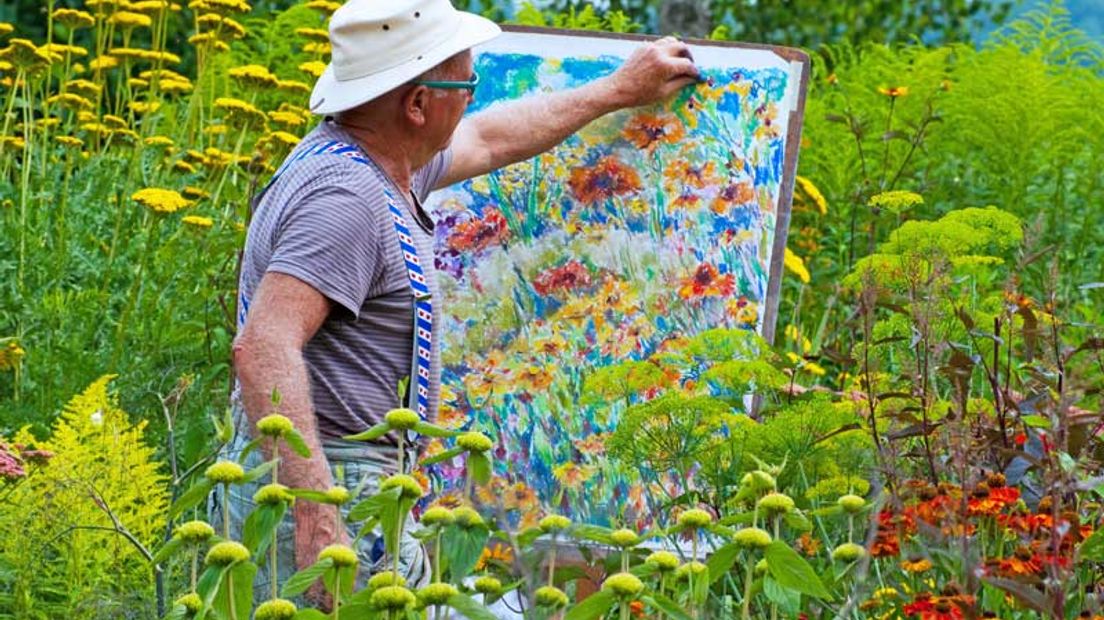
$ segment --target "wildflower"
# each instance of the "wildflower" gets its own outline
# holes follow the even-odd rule
[[[561,590],[553,586],[544,586],[537,589],[535,593],[535,599],[537,606],[556,609],[566,606],[569,602],[568,596]]]
[[[696,561],[692,561],[679,566],[675,573],[676,580],[685,580],[693,576],[697,576],[705,574],[707,570],[706,564]]]
[[[274,88],[278,86],[279,79],[266,68],[260,65],[252,64],[237,67],[230,69],[228,73],[231,78],[237,81],[243,86],[262,89],[267,88]]]
[[[283,599],[273,599],[262,603],[257,608],[254,614],[254,620],[290,620],[297,614],[297,607],[293,602]]]
[[[630,548],[636,546],[641,541],[637,533],[629,529],[622,528],[612,532],[610,536],[611,542],[616,546],[623,548]]]
[[[822,543],[820,540],[812,537],[807,531],[797,538],[796,545],[798,550],[808,557],[814,557],[819,553]]]
[[[422,515],[420,522],[424,525],[428,526],[439,525],[447,525],[455,522],[455,516],[452,510],[442,506],[435,506],[426,510]]]
[[[901,568],[907,572],[914,573],[921,573],[931,569],[933,565],[930,560],[922,557],[914,557],[901,561]]]
[[[406,586],[406,579],[401,575],[392,571],[382,571],[371,576],[366,585],[367,591],[373,591],[386,586]]]
[[[174,606],[178,605],[184,607],[188,614],[192,614],[193,615],[199,612],[203,604],[201,597],[197,594],[193,592],[184,595],[178,598],[174,602]]]
[[[298,68],[303,71],[316,78],[320,77],[326,68],[326,64],[319,61],[310,61],[299,64]]]
[[[335,567],[340,568],[344,568],[355,567],[360,562],[355,551],[347,545],[334,544],[326,547],[319,553],[318,560],[331,559]]]
[[[634,193],[642,189],[640,177],[635,170],[611,154],[602,158],[590,167],[579,167],[572,170],[568,184],[576,199],[585,204],[592,204],[608,200],[616,196]]]
[[[824,376],[827,371],[819,364],[815,362],[806,362],[801,366],[804,370],[816,376]]]
[[[401,488],[401,497],[408,499],[418,499],[425,495],[421,486],[412,476],[402,474],[394,474],[383,481],[380,485],[381,492],[394,488]]]
[[[228,51],[230,48],[228,44],[218,38],[217,33],[207,32],[192,35],[188,39],[188,43],[198,48],[208,48],[217,51]]]
[[[457,524],[464,529],[483,526],[485,523],[481,515],[472,508],[465,506],[457,507],[453,512]]]
[[[183,196],[191,200],[196,201],[206,198],[210,196],[209,192],[201,188],[190,186],[186,186],[182,191]]]
[[[245,474],[243,468],[237,463],[232,461],[222,460],[208,467],[205,471],[205,477],[209,480],[216,483],[229,484],[239,483],[244,480]]]
[[[838,497],[837,503],[846,513],[854,514],[862,511],[866,504],[865,499],[859,496],[851,494]]]
[[[170,64],[178,64],[182,61],[179,56],[170,52],[150,50],[137,48],[120,47],[122,48],[112,48],[108,50],[109,55],[115,58],[155,63],[158,62]]]
[[[179,525],[174,531],[174,537],[188,543],[197,544],[205,542],[215,535],[215,531],[211,525],[203,521],[193,520]]]
[[[74,30],[92,27],[95,23],[95,19],[90,13],[79,10],[64,8],[54,9],[52,16],[55,21],[64,25],[70,30]]]
[[[332,53],[332,45],[328,43],[312,42],[307,42],[302,47],[302,51],[309,54],[326,55]]]
[[[262,435],[270,437],[277,438],[286,436],[294,430],[294,426],[290,419],[280,414],[270,414],[260,419],[256,425],[258,432]]]
[[[878,92],[892,99],[895,99],[899,97],[907,96],[909,92],[909,88],[904,86],[896,86],[892,87],[878,87]]]
[[[348,489],[342,486],[334,486],[327,489],[324,493],[324,502],[327,504],[339,506],[348,502],[351,498],[351,494]]]
[[[494,545],[485,546],[482,551],[480,557],[475,566],[475,570],[482,570],[487,568],[491,562],[496,562],[502,564],[508,564],[512,563],[514,559],[512,550],[509,546],[502,544],[492,544]]]
[[[140,27],[144,27],[149,28],[152,24],[152,20],[149,16],[139,13],[127,11],[118,11],[110,16],[107,21],[108,23],[116,26],[124,30],[128,30]]]
[[[4,444],[0,443],[0,481],[12,481],[17,480],[26,476],[26,472],[17,456],[8,450]]]
[[[384,417],[385,421],[391,429],[398,430],[406,430],[413,429],[420,421],[420,417],[415,411],[405,408],[397,408],[387,412]]]
[[[155,16],[167,10],[179,11],[181,7],[177,4],[168,2],[167,0],[140,0],[128,2],[127,8],[132,11]]]
[[[541,519],[539,523],[539,526],[542,531],[546,533],[553,533],[565,530],[571,525],[571,521],[566,517],[559,515],[548,515]]]
[[[401,586],[386,586],[378,589],[373,592],[370,598],[371,606],[377,609],[395,611],[404,610],[413,607],[416,601],[416,597],[413,592],[406,588]]]
[[[754,527],[747,527],[741,529],[736,532],[733,538],[734,542],[739,546],[745,548],[763,548],[769,545],[772,541],[770,534],[766,531],[760,528]]]
[[[806,267],[803,259],[786,247],[784,257],[784,265],[786,269],[794,273],[800,279],[802,283],[808,283],[812,280],[810,274]]]
[[[187,162],[182,160],[177,161],[173,162],[172,167],[175,171],[195,174],[197,171],[196,167],[191,164]]]
[[[787,495],[781,493],[771,492],[759,499],[757,503],[757,509],[764,511],[769,515],[787,514],[793,511],[795,506],[794,500]]]
[[[923,197],[916,193],[905,190],[895,190],[876,194],[869,199],[868,206],[888,211],[895,214],[899,214],[913,207],[924,203]]]
[[[171,214],[192,204],[187,200],[176,191],[158,188],[146,188],[134,193],[131,198],[146,207],[159,214]]]
[[[669,572],[676,569],[679,565],[678,557],[672,553],[667,551],[656,551],[649,555],[645,560],[645,564],[661,572]]]
[[[228,35],[233,38],[239,39],[245,36],[246,30],[244,26],[232,18],[214,13],[207,13],[197,17],[197,23],[200,28],[213,31],[221,35]]]
[[[162,105],[158,102],[129,101],[128,104],[129,109],[135,113],[140,115],[150,113],[156,112]]]
[[[174,145],[174,141],[170,138],[166,136],[155,135],[147,137],[143,141],[146,146],[162,148],[163,147],[171,147]]]
[[[0,49],[0,59],[10,62],[16,68],[27,70],[36,70],[51,64],[52,59],[49,53],[39,48],[31,40],[19,38],[9,39],[9,44],[6,48]]]
[[[865,549],[862,545],[848,542],[838,546],[833,550],[831,555],[833,560],[845,562],[853,562],[863,557],[866,553]]]
[[[26,142],[23,137],[15,136],[0,136],[0,153],[5,150],[18,151],[23,151],[26,147]]]
[[[250,552],[245,546],[240,543],[232,541],[225,541],[216,544],[209,550],[205,558],[206,565],[225,566],[248,560],[250,556]]]
[[[681,121],[674,114],[666,113],[657,115],[645,113],[641,113],[629,120],[622,132],[622,136],[630,142],[637,148],[651,152],[660,143],[676,144],[684,138],[685,132]]]
[[[826,215],[828,210],[826,199],[816,186],[810,180],[805,177],[798,175],[796,178],[797,185],[808,198],[814,204],[821,215]]]
[[[51,43],[42,46],[41,49],[51,56],[54,60],[59,61],[63,60],[67,57],[84,57],[88,55],[88,50],[79,46],[55,43]]]
[[[5,22],[0,22],[0,37],[8,35],[14,31],[14,27],[11,23]]]
[[[680,284],[678,291],[679,296],[684,299],[699,299],[707,297],[726,297],[732,295],[735,289],[735,279],[732,273],[721,274],[717,267],[710,263],[704,262],[699,265],[694,274],[683,279]]]
[[[263,123],[266,118],[265,114],[253,105],[239,99],[226,97],[220,97],[215,100],[214,104],[216,108],[223,111],[231,121],[246,126],[256,123]]]
[[[610,576],[602,583],[602,590],[606,590],[612,592],[621,599],[635,598],[642,591],[644,586],[642,581],[632,573],[622,572]]]
[[[502,591],[502,584],[500,580],[491,576],[481,576],[475,580],[473,586],[476,591],[488,595],[495,595]]]
[[[509,235],[508,223],[499,209],[489,208],[484,211],[483,216],[466,220],[455,225],[450,232],[446,242],[447,247],[451,250],[462,253],[467,252],[476,253],[492,246],[500,245],[508,239]]]
[[[89,69],[95,72],[105,71],[118,67],[119,63],[118,59],[110,55],[102,55],[89,61]]]
[[[310,8],[326,15],[329,15],[335,12],[341,5],[340,3],[333,0],[311,0],[304,5]]]
[[[535,278],[532,285],[539,295],[548,295],[554,292],[569,292],[577,289],[591,286],[592,280],[589,270],[580,262],[573,259],[561,265],[544,271]]]
[[[259,505],[276,505],[293,501],[293,497],[286,486],[275,483],[262,486],[253,496],[253,501]]]
[[[290,128],[297,128],[301,126],[306,122],[301,115],[287,111],[272,111],[267,113],[268,117],[272,122],[284,125]]]
[[[712,516],[709,512],[699,509],[691,509],[681,513],[678,517],[677,522],[680,527],[687,528],[695,528],[693,529],[708,527],[712,522]]]
[[[458,446],[469,452],[483,453],[491,449],[494,445],[491,439],[480,433],[474,432],[470,432],[460,435],[456,440]]]
[[[589,465],[578,465],[573,462],[566,462],[553,468],[553,475],[565,487],[574,489],[579,487],[593,476],[596,471],[594,467]]]

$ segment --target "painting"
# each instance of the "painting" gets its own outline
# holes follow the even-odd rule
[[[589,372],[628,359],[646,360],[674,340],[720,326],[759,330],[773,324],[770,283],[779,278],[792,184],[807,58],[773,49],[696,42],[691,47],[704,79],[661,106],[612,113],[592,123],[548,153],[434,193],[429,206],[437,222],[437,264],[442,299],[442,400],[438,423],[451,429],[478,429],[495,439],[493,482],[479,492],[486,503],[501,505],[512,526],[526,528],[551,511],[595,524],[646,524],[651,498],[646,484],[605,455],[605,442],[618,420],[620,403],[587,403],[580,391]],[[483,77],[469,114],[536,93],[572,88],[614,71],[640,42],[637,38],[514,30],[477,50],[476,71]],[[462,485],[463,457],[436,466],[430,474],[437,496],[453,493]],[[434,440],[426,453],[438,453],[445,445]]]

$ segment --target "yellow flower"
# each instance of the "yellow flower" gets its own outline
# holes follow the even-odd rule
[[[170,147],[174,146],[174,141],[169,137],[158,135],[145,138],[144,141],[145,145],[153,147]]]
[[[186,186],[182,191],[183,196],[194,201],[198,201],[209,197],[211,194],[204,189],[192,186]]]
[[[891,98],[892,99],[908,95],[909,91],[909,87],[899,86],[895,86],[893,87],[878,87],[878,92]]]
[[[114,130],[123,129],[127,129],[127,121],[120,117],[106,113],[102,118],[105,125]]]
[[[806,267],[802,258],[794,254],[789,248],[785,248],[784,265],[786,269],[792,272],[804,283],[810,283],[811,277]]]
[[[327,15],[333,14],[341,5],[340,3],[332,0],[311,0],[304,5],[307,7]]]
[[[189,8],[197,12],[201,11],[218,13],[225,15],[233,12],[242,13],[246,13],[250,12],[251,8],[249,4],[243,0],[192,0],[188,5]]]
[[[67,91],[73,91],[86,97],[93,97],[98,95],[102,90],[102,86],[92,81],[81,79],[67,81],[64,86]]]
[[[237,67],[230,69],[228,73],[231,78],[248,87],[261,88],[273,88],[277,87],[279,82],[278,78],[265,67],[254,64]]]
[[[177,161],[173,162],[172,167],[174,171],[189,173],[193,174],[197,172],[197,168],[193,165],[187,162],[182,160]]]
[[[311,91],[311,87],[305,83],[295,80],[278,80],[277,88],[282,91],[292,93],[300,93],[309,94]]]
[[[45,50],[38,47],[30,40],[19,38],[9,40],[9,46],[0,50],[0,58],[11,63],[17,68],[28,70],[35,70],[49,65],[52,61],[51,55]]]
[[[587,465],[579,465],[573,462],[566,462],[553,468],[553,475],[564,486],[571,489],[577,489],[597,472],[593,466]]]
[[[316,53],[322,55],[332,53],[332,47],[330,43],[312,42],[308,42],[302,46],[302,51],[306,53]]]
[[[14,27],[11,23],[5,22],[0,22],[0,36],[6,36],[14,31]]]
[[[326,547],[319,553],[318,560],[329,558],[332,559],[334,566],[338,568],[344,568],[355,567],[359,563],[359,559],[355,551],[348,546],[339,544],[334,544]]]
[[[89,62],[89,67],[92,71],[96,72],[110,70],[118,67],[119,63],[118,59],[109,55],[102,55]]]
[[[190,81],[182,80],[170,79],[159,82],[158,87],[161,91],[167,94],[188,93],[194,88]]]
[[[7,150],[14,151],[20,151],[26,149],[26,143],[23,137],[16,136],[0,136],[0,152]]]
[[[214,536],[215,532],[212,526],[203,521],[194,520],[184,523],[178,526],[174,531],[174,537],[188,543],[196,544],[205,542]]]
[[[292,147],[299,143],[300,138],[290,133],[282,131],[275,131],[266,135],[263,139],[267,142],[278,144],[287,147]]]
[[[255,611],[254,620],[291,620],[296,614],[298,610],[295,604],[289,600],[279,599],[271,599],[260,604]]]
[[[803,192],[813,203],[817,208],[821,215],[826,215],[828,210],[826,199],[816,186],[808,179],[799,175],[796,178],[797,184]]]
[[[205,560],[206,564],[218,566],[226,566],[248,560],[250,556],[250,552],[245,546],[240,543],[232,541],[226,541],[215,544],[207,553]]]
[[[320,77],[326,68],[326,64],[319,61],[310,61],[299,64],[298,68],[303,71],[316,78]]]
[[[808,362],[802,367],[806,370],[814,375],[819,376],[823,376],[826,374],[826,370],[822,366],[817,363],[813,362]]]
[[[108,18],[107,22],[116,26],[124,30],[129,30],[134,28],[143,27],[149,28],[152,24],[152,19],[147,15],[140,13],[125,11],[120,11],[115,13]]]
[[[219,39],[215,33],[209,32],[205,32],[190,36],[187,41],[194,46],[199,47],[210,47],[217,51],[227,51],[230,49],[229,45]]]
[[[894,190],[876,194],[869,199],[868,206],[882,209],[897,214],[901,213],[913,207],[924,203],[923,197],[919,194],[905,190]]]
[[[232,18],[214,13],[208,13],[202,15],[197,18],[197,22],[200,27],[219,35],[225,34],[235,39],[239,39],[245,36],[246,30],[244,26]]]
[[[198,229],[210,229],[213,225],[213,221],[211,218],[202,216],[189,215],[182,218],[182,223],[188,226]]]
[[[16,368],[20,363],[25,354],[25,350],[20,346],[18,342],[13,339],[8,341],[7,345],[0,349],[0,371],[10,370]]]
[[[92,101],[75,93],[61,93],[52,96],[46,99],[47,105],[58,105],[64,108],[73,110],[82,109],[91,109],[94,105]]]
[[[130,2],[126,7],[131,11],[151,15],[158,15],[165,10],[180,11],[181,7],[179,4],[171,3],[166,0],[142,0],[135,2]]]
[[[54,137],[55,141],[67,147],[80,148],[84,145],[83,140],[72,136],[62,135]]]
[[[270,120],[275,123],[287,126],[289,128],[296,128],[301,126],[306,122],[301,115],[288,111],[270,111],[267,115]]]
[[[161,62],[171,64],[178,64],[182,61],[178,55],[165,51],[158,51],[136,48],[121,47],[119,48],[112,48],[107,51],[113,57],[123,59],[129,59],[134,61],[157,62]]]
[[[321,42],[329,42],[329,34],[327,30],[318,28],[296,28],[295,34],[309,39]]]
[[[88,50],[80,46],[54,43],[50,43],[40,47],[58,61],[64,60],[65,56],[79,57],[83,58],[88,55]]]
[[[644,584],[640,579],[631,573],[621,572],[608,577],[602,584],[602,590],[612,591],[618,598],[634,598],[643,590]]]
[[[239,99],[226,97],[220,97],[215,100],[214,106],[225,113],[230,121],[245,126],[257,123],[263,124],[266,119],[265,114],[255,106]]]
[[[157,188],[147,188],[138,191],[132,195],[132,199],[159,214],[169,214],[190,206],[191,202],[186,199],[177,192],[172,190]]]

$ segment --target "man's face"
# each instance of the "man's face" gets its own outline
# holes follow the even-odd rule
[[[449,146],[452,136],[466,109],[473,99],[473,94],[467,89],[435,89],[431,97],[425,130],[437,141],[437,150],[443,150]],[[450,61],[445,72],[440,79],[451,81],[467,81],[473,76],[473,59],[470,51],[465,51]]]

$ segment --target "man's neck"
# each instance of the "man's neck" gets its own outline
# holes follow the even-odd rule
[[[335,119],[335,123],[351,135],[368,156],[383,170],[405,195],[409,195],[411,191],[411,182],[414,165],[409,151],[401,138],[387,135],[369,126]]]

